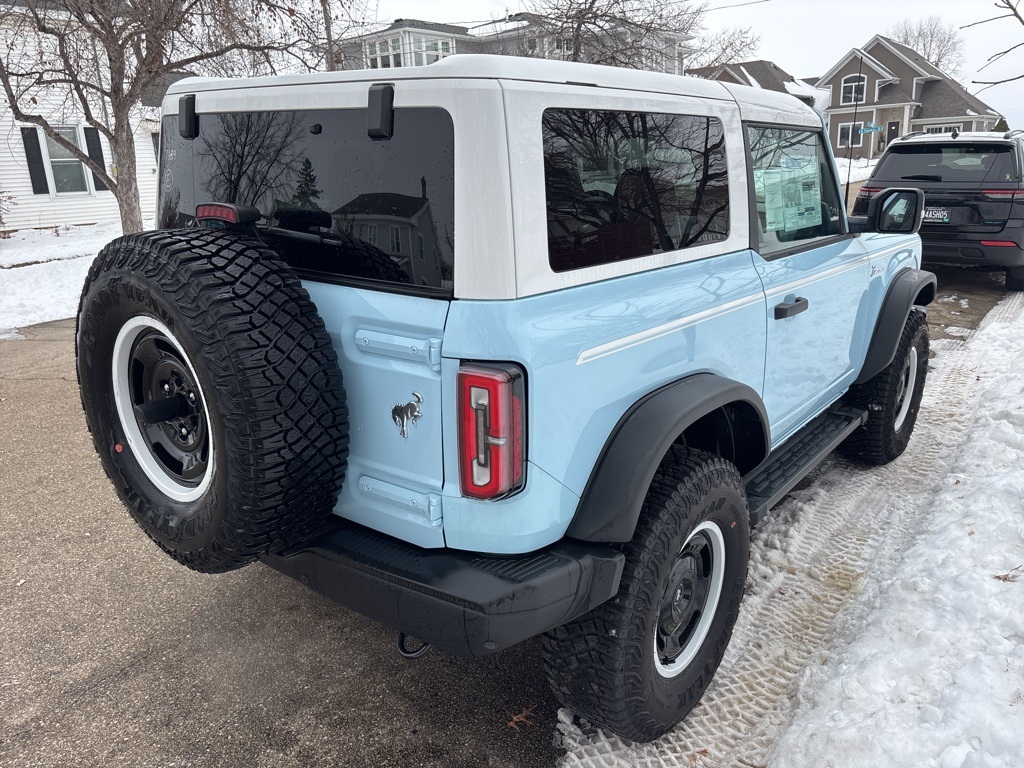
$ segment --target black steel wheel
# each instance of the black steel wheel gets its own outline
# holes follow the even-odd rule
[[[912,310],[904,326],[894,359],[886,368],[864,383],[851,387],[844,400],[851,406],[868,410],[868,422],[854,432],[841,446],[843,453],[855,461],[871,465],[883,465],[893,460],[903,453],[908,444],[916,422],[926,379],[929,353],[929,342],[926,318],[923,312]]]
[[[651,741],[671,729],[697,704],[718,668],[736,622],[744,588],[749,550],[749,513],[740,475],[731,463],[703,452],[675,446],[659,467],[647,495],[633,539],[625,548],[626,563],[617,595],[587,615],[545,634],[542,641],[545,668],[552,690],[561,703],[594,724],[632,741]]]

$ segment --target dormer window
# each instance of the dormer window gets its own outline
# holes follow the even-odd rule
[[[865,103],[866,79],[866,75],[850,75],[842,78],[841,95],[841,104]]]

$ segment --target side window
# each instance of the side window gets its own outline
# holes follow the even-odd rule
[[[817,240],[844,234],[838,190],[820,132],[749,126],[747,131],[756,203],[756,212],[759,235],[759,253],[764,256],[804,246]]]
[[[729,226],[727,167],[722,123],[716,118],[681,115],[565,109],[546,109],[542,123],[550,267],[559,272],[661,253],[727,239]]]

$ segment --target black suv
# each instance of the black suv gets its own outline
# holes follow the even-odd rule
[[[890,144],[856,198],[854,215],[866,215],[870,199],[885,188],[912,183],[923,190],[927,198],[921,232],[924,261],[971,265],[987,265],[1006,268],[1006,290],[1024,291],[1024,131],[1015,130],[1004,133],[969,132],[942,134],[911,133]]]

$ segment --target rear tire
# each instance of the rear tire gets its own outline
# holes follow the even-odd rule
[[[172,558],[200,572],[223,572],[298,544],[313,535],[331,514],[344,476],[348,444],[346,407],[337,357],[313,303],[288,266],[260,244],[237,234],[196,229],[147,233],[120,238],[107,245],[96,258],[85,281],[76,331],[77,370],[86,420],[105,471],[138,524]]]
[[[720,663],[735,623],[744,589],[749,553],[749,514],[740,474],[732,464],[701,451],[674,448],[653,478],[632,542],[625,546],[626,562],[617,596],[581,618],[544,634],[542,641],[545,668],[552,690],[561,703],[591,722],[622,737],[646,743],[662,735],[684,718],[699,701]]]
[[[1016,268],[1008,268],[1005,273],[1005,287],[1007,291],[1024,291],[1024,267],[1018,267]]]
[[[929,346],[927,322],[923,311],[911,310],[900,339],[894,359],[887,367],[863,384],[852,386],[845,399],[853,407],[869,410],[868,422],[854,432],[841,446],[843,453],[853,460],[872,465],[885,465],[903,453],[909,442],[918,414],[927,373]]]

